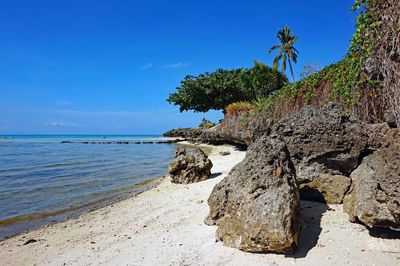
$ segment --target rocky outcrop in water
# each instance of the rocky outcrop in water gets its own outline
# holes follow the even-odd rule
[[[299,196],[295,176],[295,170],[290,158],[289,152],[283,140],[277,135],[261,137],[251,146],[244,160],[232,169],[229,175],[216,185],[208,201],[210,208],[210,213],[206,220],[207,225],[217,224],[217,239],[222,241],[228,246],[251,252],[271,252],[284,253],[291,252],[296,246],[300,231],[299,216]]]
[[[210,178],[211,174],[212,162],[208,158],[206,154],[201,150],[197,148],[192,149],[178,148],[175,155],[175,161],[169,165],[168,170],[171,177],[171,182],[176,183],[184,184],[193,183],[205,180]]]
[[[394,230],[400,231],[400,139],[399,141],[388,143],[377,151],[363,159],[361,165],[351,174],[352,182],[351,190],[344,200],[344,209],[349,215],[351,221],[359,221],[371,228],[375,227],[388,228]]]

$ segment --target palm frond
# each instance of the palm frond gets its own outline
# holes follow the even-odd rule
[[[274,59],[273,64],[273,69],[276,70],[279,68],[279,61],[281,60],[282,56],[282,51],[279,51],[279,52]]]
[[[270,48],[268,52],[269,54],[273,51],[281,47],[279,46],[281,45],[274,45],[271,47]]]

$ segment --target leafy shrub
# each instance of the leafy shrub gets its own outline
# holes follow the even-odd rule
[[[216,125],[214,124],[216,123],[210,122],[212,121],[205,119],[207,118],[203,118],[199,126],[201,128],[210,128]]]
[[[261,98],[259,98],[255,100],[252,102],[254,110],[257,113],[259,113],[264,110],[271,107],[273,98],[271,95],[271,97]]]
[[[252,104],[248,102],[242,101],[240,102],[238,102],[232,103],[227,106],[226,106],[225,110],[228,115],[234,115],[238,113],[246,111],[250,111],[254,108]]]

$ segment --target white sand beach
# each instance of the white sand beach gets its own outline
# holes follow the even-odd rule
[[[351,223],[340,205],[327,206],[323,204],[302,201],[302,214],[304,222],[298,251],[294,255],[252,254],[226,247],[215,241],[216,226],[206,226],[203,221],[208,213],[207,200],[214,186],[227,175],[231,168],[244,158],[246,152],[235,150],[230,146],[213,147],[210,157],[213,163],[213,178],[196,184],[184,185],[172,184],[167,177],[156,187],[136,196],[66,221],[44,227],[0,242],[0,265],[247,265],[400,265],[400,239],[380,238],[372,237],[364,226]],[[227,156],[218,155],[223,149],[232,152]],[[24,245],[30,239],[37,241]]]

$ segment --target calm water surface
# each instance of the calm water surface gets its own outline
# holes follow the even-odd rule
[[[0,239],[53,221],[57,221],[106,204],[136,193],[143,190],[143,181],[149,180],[166,172],[168,163],[172,160],[175,148],[175,144],[81,144],[71,143],[61,145],[60,141],[157,141],[162,139],[156,136],[10,136],[11,138],[0,136]]]

